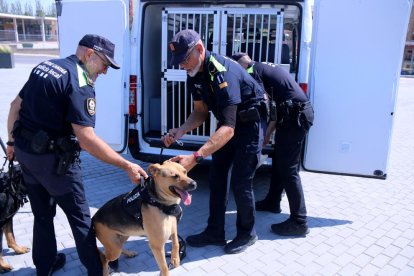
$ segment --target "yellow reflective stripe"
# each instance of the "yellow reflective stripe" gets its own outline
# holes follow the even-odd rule
[[[214,66],[217,70],[218,73],[227,71],[225,67],[220,63],[211,55],[210,56],[209,62],[212,63],[213,63]],[[214,77],[211,71],[209,70],[210,78],[212,82],[214,78]]]
[[[77,71],[78,75],[79,87],[81,87],[86,86],[88,82],[87,81],[87,77],[83,69],[77,64]]]
[[[253,74],[253,66],[252,66],[248,68],[247,71],[249,74]]]
[[[211,55],[210,56],[210,60],[208,61],[212,62],[218,71],[218,72],[222,72],[227,71],[225,67],[220,63]]]

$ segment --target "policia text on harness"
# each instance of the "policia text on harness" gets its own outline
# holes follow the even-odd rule
[[[159,203],[156,199],[156,194],[152,177],[150,174],[146,180],[141,177],[141,183],[128,193],[120,195],[107,202],[105,206],[110,209],[119,204],[128,216],[117,217],[115,220],[120,220],[120,223],[126,223],[137,224],[143,229],[143,217],[141,211],[142,205],[145,204],[151,205],[156,207],[165,214],[176,217],[178,223],[182,217],[182,209],[179,204],[167,205]],[[181,261],[186,255],[186,244],[183,238],[178,235],[179,243],[179,255]],[[97,211],[93,218],[102,221],[108,221],[109,217],[102,217],[105,215],[100,211],[104,209],[102,208]],[[112,268],[116,266],[116,261],[109,264]],[[112,221],[108,223],[117,223]],[[169,256],[168,252],[166,255]]]

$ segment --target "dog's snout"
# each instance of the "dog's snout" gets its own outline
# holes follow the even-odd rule
[[[196,181],[192,180],[189,184],[188,186],[188,190],[190,190],[191,191],[196,189],[197,188],[197,184]]]

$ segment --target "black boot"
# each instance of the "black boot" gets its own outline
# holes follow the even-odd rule
[[[306,222],[298,222],[290,218],[289,219],[281,223],[276,224],[272,224],[271,227],[272,231],[277,234],[283,236],[304,236],[310,232],[308,226]]]
[[[209,233],[206,231],[204,231],[199,234],[193,235],[187,237],[186,240],[188,244],[189,245],[193,247],[201,247],[209,245],[223,246],[226,245],[226,240],[222,237],[217,236]]]
[[[254,244],[258,239],[257,235],[253,236],[243,237],[237,237],[227,244],[224,248],[225,253],[230,254],[235,254],[240,253],[244,251],[250,246]]]
[[[264,200],[255,202],[256,211],[265,211],[275,213],[281,213],[280,202],[281,201],[275,202],[273,202],[269,200],[265,199]]]
[[[63,253],[58,253],[56,257],[55,261],[50,270],[48,275],[52,275],[53,273],[54,272],[63,268],[66,262],[66,255]]]

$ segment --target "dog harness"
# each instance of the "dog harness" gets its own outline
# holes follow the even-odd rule
[[[160,203],[155,199],[156,193],[152,176],[149,176],[145,181],[143,185],[139,185],[130,192],[123,197],[122,204],[125,209],[129,215],[133,216],[137,223],[143,228],[143,223],[141,209],[142,204],[148,204],[156,207],[160,209],[164,214],[174,216],[177,218],[177,223],[179,222],[182,216],[182,209],[179,204],[165,205]]]
[[[0,222],[2,223],[14,216],[17,213],[18,209],[24,205],[28,201],[26,197],[25,185],[24,187],[22,172],[19,165],[14,165],[13,162],[6,159],[3,166],[0,170]],[[9,162],[8,167],[8,171],[5,173],[4,169],[6,162]]]

